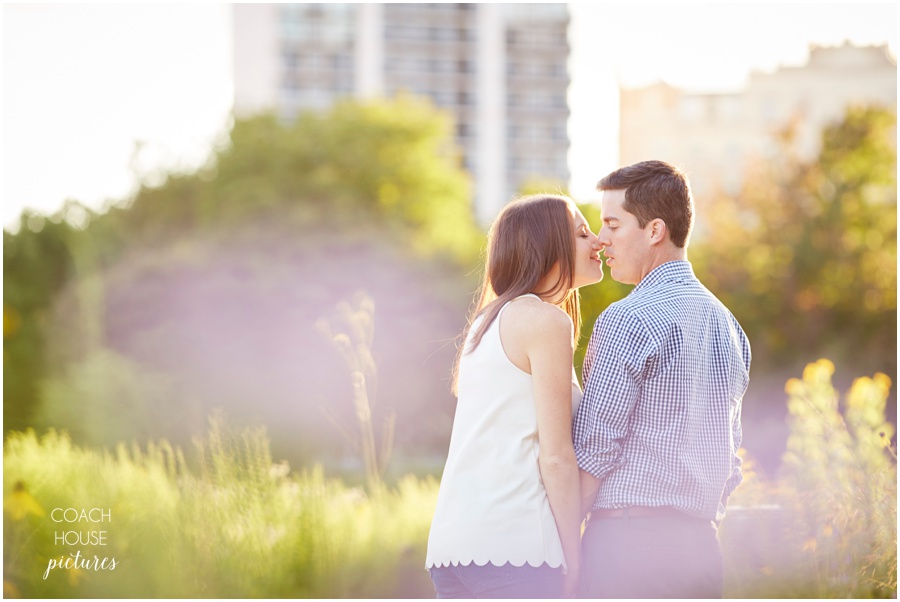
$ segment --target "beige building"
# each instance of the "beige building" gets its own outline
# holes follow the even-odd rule
[[[774,135],[793,121],[798,127],[794,150],[802,158],[812,158],[818,152],[822,128],[842,118],[847,106],[853,103],[897,107],[897,67],[886,46],[857,47],[846,43],[836,47],[811,47],[808,63],[797,67],[782,67],[772,73],[752,73],[744,90],[728,94],[693,94],[661,83],[640,89],[620,90],[620,162],[624,165],[652,158],[664,159],[686,169],[698,200],[719,190],[734,194],[740,187],[745,166],[752,160],[765,160],[774,156],[777,149]]]
[[[340,97],[391,96],[402,90],[430,97],[436,105],[452,112],[456,125],[456,140],[463,153],[464,167],[472,174],[475,186],[475,210],[480,221],[487,224],[529,178],[552,179],[564,184],[569,181],[568,156],[568,12],[566,4],[502,4],[486,3],[362,4],[234,4],[234,50],[235,110],[238,115],[273,109],[288,117],[300,110],[325,108]]]

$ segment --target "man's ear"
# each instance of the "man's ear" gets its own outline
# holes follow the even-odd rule
[[[648,225],[650,237],[650,244],[653,245],[658,244],[665,240],[667,235],[667,227],[664,221],[660,218],[656,218],[649,223]]]

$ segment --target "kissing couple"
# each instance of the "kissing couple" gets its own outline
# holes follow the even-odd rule
[[[646,161],[616,170],[600,180],[602,226],[596,235],[572,199],[558,195],[531,195],[507,204],[491,226],[483,280],[454,368],[454,392],[458,399],[449,448],[428,541],[426,561],[438,598],[722,598],[723,562],[717,531],[730,495],[741,481],[741,403],[748,385],[751,354],[748,338],[734,316],[696,277],[686,254],[695,213],[689,181],[679,169],[663,161]],[[635,286],[628,295],[603,311],[593,327],[579,383],[572,363],[580,325],[579,288],[602,281],[604,256],[612,279]]]

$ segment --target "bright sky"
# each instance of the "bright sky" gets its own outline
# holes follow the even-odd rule
[[[224,131],[232,101],[231,6],[220,4],[57,4],[3,4],[3,122],[2,191],[4,228],[13,225],[24,206],[51,214],[69,197],[99,209],[107,201],[125,198],[135,187],[130,165],[145,173],[161,168],[194,168],[208,155],[210,143]],[[692,89],[739,89],[752,69],[770,71],[779,66],[805,63],[809,44],[840,45],[845,39],[858,44],[888,44],[896,57],[897,4],[731,4],[613,4],[579,3],[571,5],[570,169],[572,194],[581,200],[591,197],[597,179],[617,166],[617,82],[636,86],[660,80]]]

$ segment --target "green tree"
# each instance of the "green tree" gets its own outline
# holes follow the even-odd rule
[[[781,134],[783,153],[772,161],[754,166],[747,174],[742,192],[733,197],[722,197],[701,211],[706,231],[696,245],[695,259],[708,286],[733,310],[752,340],[756,365],[776,366],[785,362],[800,363],[824,354],[856,368],[865,365],[891,372],[896,363],[896,115],[892,110],[870,107],[850,107],[843,120],[823,130],[819,156],[809,161],[799,160],[788,151],[794,133],[790,127]]]
[[[16,235],[4,230],[3,276],[4,284],[4,406],[3,417],[5,430],[22,429],[32,423],[40,394],[38,385],[48,372],[46,330],[53,300],[74,271],[74,265],[68,245],[73,233],[69,224],[58,219],[52,220],[34,215],[24,214],[20,219],[20,226]]]
[[[327,223],[354,232],[374,225],[380,235],[403,239],[420,256],[442,255],[466,262],[476,255],[482,233],[473,220],[469,178],[462,169],[459,151],[453,144],[451,119],[425,99],[401,95],[396,98],[364,102],[342,100],[324,112],[302,111],[294,120],[284,120],[272,113],[235,121],[228,142],[216,150],[208,165],[195,174],[171,175],[161,187],[144,185],[126,211],[113,212],[121,230],[149,241],[168,239],[183,232],[216,231],[231,236],[237,230],[250,231],[249,222],[261,228],[320,229]]]
[[[345,101],[326,111],[302,113],[290,121],[267,115],[235,121],[227,141],[216,148],[206,166],[196,172],[146,180],[133,197],[98,215],[72,203],[46,223],[42,232],[27,228],[5,235],[5,313],[7,352],[7,389],[28,392],[29,412],[5,424],[18,430],[28,425],[68,428],[79,441],[107,444],[120,438],[168,437],[183,444],[200,418],[214,407],[271,425],[273,445],[281,456],[306,461],[318,451],[340,451],[340,441],[320,413],[321,407],[353,407],[339,354],[319,339],[313,325],[351,291],[365,289],[383,312],[373,350],[383,381],[378,398],[397,411],[398,445],[433,445],[453,413],[447,378],[453,354],[451,339],[461,329],[472,280],[465,275],[475,265],[484,234],[473,219],[468,177],[462,169],[449,117],[425,100],[401,97],[364,103]],[[17,379],[8,378],[13,360]],[[14,398],[6,395],[6,411]]]

